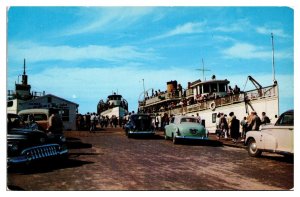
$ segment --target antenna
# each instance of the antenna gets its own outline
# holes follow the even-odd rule
[[[202,71],[203,79],[203,81],[205,81],[204,74],[205,71],[211,71],[209,70],[204,68],[204,62],[202,57],[202,69],[195,69],[198,70]]]
[[[272,63],[273,77],[273,82],[275,82],[276,81],[275,76],[275,67],[274,52],[274,44],[273,37],[273,33],[271,33],[272,48]]]
[[[144,79],[142,79],[143,81],[143,87],[144,97],[144,101],[145,99],[145,93],[146,95],[145,90]]]
[[[25,67],[26,65],[26,61],[24,57],[24,66],[23,75],[26,75],[26,71]]]

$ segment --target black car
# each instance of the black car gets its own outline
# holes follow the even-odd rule
[[[152,119],[150,115],[144,114],[135,114],[131,115],[128,121],[125,125],[125,132],[128,137],[130,137],[133,135],[153,135],[155,134],[155,130],[153,125],[152,124]]]
[[[38,127],[36,123],[24,124],[18,115],[14,114],[7,114],[7,163],[8,167],[16,164],[20,164],[29,163],[33,161],[40,160],[48,158],[59,157],[66,158],[68,154],[68,150],[65,144],[66,140],[62,134],[58,134],[46,133],[37,129]]]

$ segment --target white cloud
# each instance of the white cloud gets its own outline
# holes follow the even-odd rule
[[[240,32],[248,30],[251,26],[249,21],[247,20],[249,19],[241,19],[236,21],[235,21],[229,24],[225,24],[218,26],[214,28],[212,28],[212,31],[223,32]]]
[[[152,13],[154,8],[150,7],[112,7],[103,9],[95,7],[97,8],[93,8],[85,9],[87,8],[82,8],[78,15],[79,17],[79,22],[78,22],[72,26],[65,30],[60,34],[65,35],[74,35],[86,33],[91,33],[107,31],[109,29],[119,28],[123,28],[128,26],[136,22],[142,18],[142,17]]]
[[[272,33],[276,36],[284,38],[286,38],[290,36],[284,32],[284,30],[276,28],[259,27],[258,28],[257,26],[256,31],[257,33],[269,35]]]
[[[188,23],[184,23],[186,24],[176,26],[175,28],[161,35],[157,36],[151,39],[153,39],[153,40],[165,38],[178,35],[189,34],[202,33],[204,28],[205,22],[201,23],[197,23],[189,22]]]
[[[8,49],[8,54],[11,60],[15,57],[25,57],[32,62],[44,61],[53,60],[57,60],[74,61],[84,59],[104,60],[107,61],[115,61],[135,59],[152,59],[155,57],[152,50],[140,52],[135,46],[126,46],[112,47],[108,46],[92,45],[76,47],[64,45],[54,46],[49,46],[36,44],[27,42],[21,43],[10,43]]]
[[[251,59],[270,59],[272,56],[272,50],[264,48],[264,47],[254,45],[247,43],[237,43],[232,46],[228,48],[223,50],[222,52],[225,58],[232,58]],[[285,51],[281,50],[279,51],[275,51],[276,58],[278,59],[282,59],[289,58],[293,57],[292,50],[287,50]]]

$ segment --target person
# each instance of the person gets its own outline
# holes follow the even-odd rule
[[[229,136],[231,136],[231,125],[234,114],[234,112],[230,112],[229,115],[228,120],[227,118],[229,131]]]
[[[91,122],[90,127],[90,132],[95,132],[96,128],[97,121],[97,117],[95,113],[91,113],[90,122]]]
[[[89,130],[91,126],[91,117],[89,112],[84,116],[86,117],[85,121],[87,122],[85,122],[86,126],[85,124],[87,130]]]
[[[266,114],[265,112],[262,112],[261,124],[265,124],[270,123],[270,119],[269,118]]]
[[[63,122],[59,115],[57,111],[55,111],[51,113],[51,115],[48,120],[48,124],[47,131],[51,133],[60,134],[62,133],[63,129]]]
[[[224,135],[224,138],[227,139],[228,126],[226,118],[226,116],[222,113],[221,112],[220,121],[219,127]]]
[[[200,118],[199,113],[196,113],[196,117],[200,124],[202,124],[201,121],[201,116]]]
[[[236,117],[233,112],[231,113],[230,114],[231,118],[230,131],[230,135],[232,139],[233,142],[236,143],[239,137],[239,126],[240,128],[239,124],[240,124],[238,119]]]
[[[256,112],[252,111],[254,112],[251,112],[251,115],[249,115],[248,121],[247,125],[248,123],[247,129],[248,127],[247,131],[251,130],[255,130],[258,131],[261,124],[261,121],[259,117]]]
[[[242,132],[241,136],[242,140],[240,141],[244,141],[246,134],[247,126],[246,117],[244,117],[240,124],[242,128]]]

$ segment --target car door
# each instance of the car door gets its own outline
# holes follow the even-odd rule
[[[294,149],[294,117],[293,113],[289,112],[286,112],[280,116],[278,120],[275,124],[275,125],[271,127],[267,127],[263,132],[263,141],[265,145],[265,149],[275,149],[276,151],[289,152],[293,153]],[[273,146],[266,141],[271,141],[270,136],[272,136],[274,143]]]
[[[174,129],[175,125],[174,124],[175,119],[173,116],[170,121],[169,125],[168,125],[165,127],[166,129],[165,128],[166,132],[166,136],[171,137],[172,137],[172,133]]]

